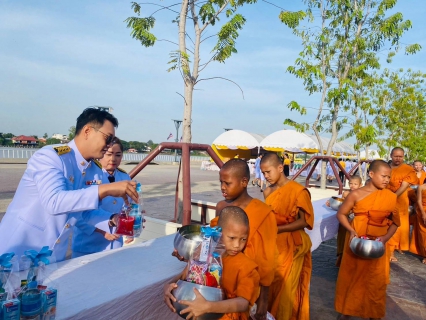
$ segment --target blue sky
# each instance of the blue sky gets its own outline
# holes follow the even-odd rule
[[[132,38],[123,20],[133,15],[129,1],[57,1],[45,0],[34,1],[2,0],[0,4],[0,132],[12,132],[16,134],[37,135],[60,133],[66,134],[84,108],[94,105],[113,107],[120,124],[116,134],[124,140],[153,141],[158,142],[165,141],[170,132],[176,135],[172,119],[181,119],[183,112],[183,100],[176,92],[183,93],[183,84],[178,72],[167,72],[170,51],[177,49],[174,45],[163,41],[159,42],[152,48],[145,48]],[[279,9],[263,2],[242,9],[247,22],[237,42],[238,53],[222,64],[210,64],[201,77],[224,76],[238,83],[244,91],[244,100],[238,88],[229,82],[214,80],[200,83],[194,97],[193,120],[193,142],[210,143],[228,127],[266,135],[282,129],[284,118],[301,119],[285,107],[293,99],[304,105],[314,107],[318,105],[318,96],[308,96],[299,80],[286,72],[286,68],[293,63],[301,49],[300,41],[278,19]],[[400,53],[389,67],[393,69],[408,68],[425,71],[426,45],[424,36],[426,9],[423,0],[400,0],[396,9],[413,22],[413,27],[403,38],[404,43],[420,43],[424,49],[415,56],[406,56]],[[176,15],[164,12],[156,15],[157,20],[154,32],[159,39],[177,40],[177,26],[170,22]],[[289,11],[303,9],[302,1],[275,1]],[[207,62],[213,41],[202,47],[202,60]],[[315,111],[310,110],[304,121],[311,121]],[[144,6],[146,15],[154,11],[154,7]],[[166,0],[157,3],[170,4],[174,2]]]

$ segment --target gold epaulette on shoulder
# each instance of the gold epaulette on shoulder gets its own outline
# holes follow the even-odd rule
[[[101,169],[102,169],[102,165],[101,164],[98,160],[94,159],[93,162]]]
[[[60,147],[55,147],[53,148],[59,156],[70,152],[71,150],[72,149],[68,146],[58,146]]]
[[[124,170],[118,167],[117,168],[118,172],[119,171],[127,174],[128,173]]]

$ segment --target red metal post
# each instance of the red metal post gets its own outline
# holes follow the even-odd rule
[[[183,218],[182,225],[191,225],[191,194],[190,171],[190,153],[189,144],[183,142],[182,149],[182,158],[183,188]]]

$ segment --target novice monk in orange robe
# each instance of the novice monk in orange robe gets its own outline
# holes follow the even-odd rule
[[[417,196],[418,200],[416,208],[416,215],[414,219],[412,236],[410,246],[410,252],[419,255],[423,258],[422,263],[426,265],[426,185],[423,184],[418,187],[417,192]]]
[[[423,169],[423,165],[421,161],[417,160],[413,162],[413,168],[415,169],[416,175],[419,180],[418,183],[420,185],[424,184],[424,182],[426,178],[426,173]],[[417,203],[417,194],[415,190],[412,190],[411,188],[409,189],[408,190],[408,198],[409,196],[410,205],[414,205],[414,207]]]
[[[260,277],[260,285],[261,289],[259,298],[256,302],[257,306],[256,319],[264,319],[267,312],[269,287],[274,279],[274,273],[276,265],[277,250],[276,246],[277,232],[277,223],[273,212],[270,207],[258,199],[254,199],[247,194],[247,187],[250,177],[250,173],[249,168],[246,162],[240,159],[231,159],[221,168],[220,173],[221,190],[225,200],[219,202],[216,207],[216,211],[217,217],[210,222],[211,227],[217,225],[218,217],[223,208],[230,206],[238,206],[246,212],[249,218],[250,229],[250,233],[244,253],[248,257],[250,258],[257,264]]]
[[[390,166],[382,160],[375,160],[370,164],[369,175],[371,179],[367,185],[350,193],[338,211],[337,216],[340,223],[348,230],[344,251],[336,285],[335,308],[341,315],[338,319],[350,319],[350,316],[373,319],[379,319],[385,316],[386,294],[386,289],[389,277],[389,262],[386,254],[379,258],[373,259],[365,259],[354,254],[348,245],[354,237],[366,236],[373,240],[381,241],[387,251],[386,243],[397,230],[399,223],[399,216],[396,210],[397,202],[397,196],[387,188],[390,179],[391,171]],[[347,217],[351,209],[355,216],[353,221],[349,223]]]
[[[223,209],[218,224],[222,229],[222,242],[225,248],[225,252],[222,256],[223,268],[221,282],[221,287],[225,292],[226,300],[215,302],[208,301],[195,289],[196,298],[192,301],[178,301],[184,305],[189,306],[180,312],[186,315],[188,319],[195,318],[206,313],[226,313],[221,319],[232,320],[249,320],[249,309],[255,302],[259,294],[259,274],[257,270],[257,265],[241,252],[246,245],[249,234],[249,222],[246,213],[239,207],[231,206]],[[171,311],[176,312],[171,302],[176,300],[171,291],[177,287],[177,279],[185,280],[187,273],[187,266],[183,272],[170,283],[165,285],[164,290],[164,300]]]
[[[295,319],[300,320],[309,319],[309,288],[312,268],[311,249],[312,243],[304,228],[312,229],[314,221],[313,208],[308,190],[299,184],[286,178],[283,172],[283,166],[276,154],[270,153],[264,156],[261,161],[261,170],[271,186],[264,190],[265,201],[274,210],[278,226],[277,248],[279,252],[278,265],[273,283],[270,290],[269,309],[274,317],[281,320]]]
[[[394,251],[397,250],[401,254],[409,249],[409,202],[407,189],[412,185],[418,184],[418,180],[414,168],[408,165],[403,163],[404,159],[404,149],[397,147],[391,150],[391,160],[392,158],[391,167],[392,171],[391,175],[391,179],[389,183],[388,188],[397,195],[397,205],[400,217],[401,225],[393,237],[389,240],[388,245],[390,248],[390,260],[396,263],[397,259],[394,255]]]

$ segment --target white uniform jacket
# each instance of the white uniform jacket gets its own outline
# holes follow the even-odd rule
[[[65,260],[71,228],[80,217],[82,211],[97,209],[99,204],[98,186],[94,185],[82,190],[86,169],[94,165],[84,159],[78,150],[73,139],[68,145],[70,149],[65,146],[54,148],[48,145],[36,152],[29,160],[14,197],[0,225],[0,253],[13,252],[19,257],[24,254],[25,250],[32,249],[38,251],[44,246],[50,246],[57,261]]]

